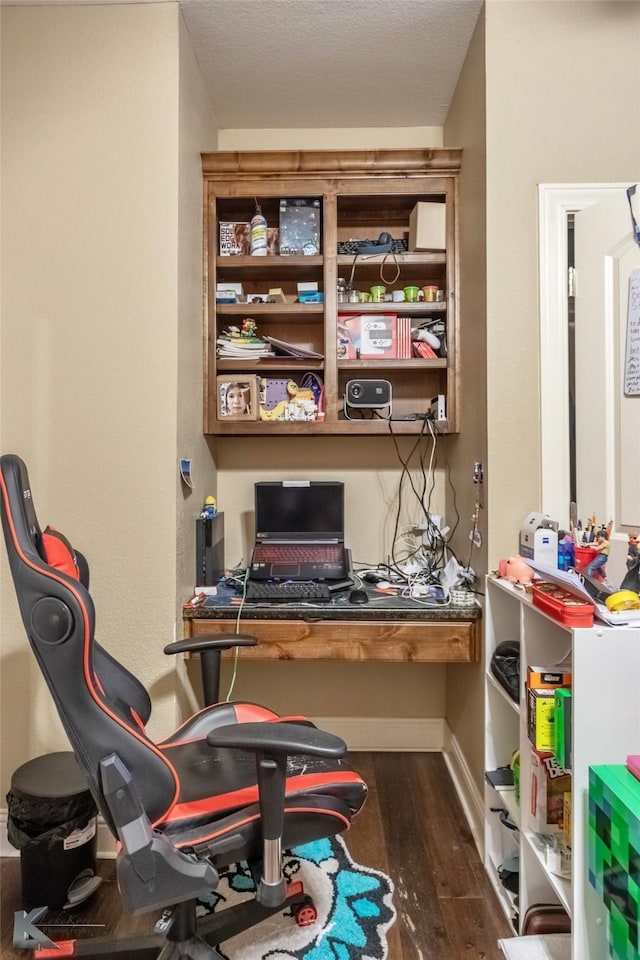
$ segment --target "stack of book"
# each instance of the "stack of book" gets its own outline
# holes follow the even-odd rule
[[[407,316],[398,316],[397,321],[397,359],[411,359],[413,355],[411,336],[411,326],[412,318]]]
[[[430,345],[423,341],[413,341],[412,345],[413,351],[413,356],[416,357],[426,359],[437,359],[438,356]]]
[[[225,335],[220,335],[217,340],[217,354],[219,358],[254,360],[274,356],[274,351],[270,344],[259,338],[243,337],[232,337]]]

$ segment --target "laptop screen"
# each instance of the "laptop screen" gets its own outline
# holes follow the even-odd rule
[[[259,482],[255,484],[255,504],[256,540],[263,540],[272,538],[297,540],[324,539],[344,540],[344,485],[340,482],[286,482]]]

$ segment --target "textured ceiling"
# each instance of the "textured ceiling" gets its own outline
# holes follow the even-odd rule
[[[249,128],[439,126],[443,125],[483,0],[180,0],[180,5],[220,128]]]

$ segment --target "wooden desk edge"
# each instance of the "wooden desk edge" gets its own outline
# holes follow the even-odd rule
[[[465,620],[419,621],[395,620],[339,620],[306,622],[299,620],[243,620],[243,632],[254,634],[259,640],[257,647],[241,648],[239,652],[240,659],[261,661],[278,660],[329,660],[400,662],[430,662],[463,663],[480,662],[480,619]],[[233,633],[236,629],[236,621],[231,619],[184,618],[184,638],[198,637],[222,632]],[[235,652],[231,651],[223,657],[235,656]]]

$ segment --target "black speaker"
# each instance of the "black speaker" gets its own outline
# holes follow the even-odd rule
[[[214,518],[210,519],[197,518],[196,523],[196,586],[207,586],[216,585],[224,574],[224,513],[218,513]]]

